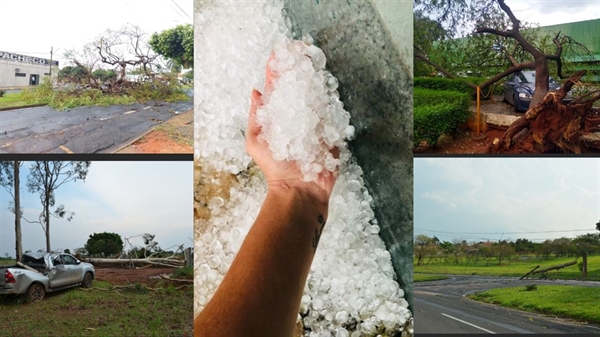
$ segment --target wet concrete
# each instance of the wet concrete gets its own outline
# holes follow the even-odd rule
[[[412,140],[413,136],[412,87],[412,1],[396,1],[392,3],[353,0],[311,1],[284,0],[284,9],[291,21],[294,38],[300,38],[307,32],[315,39],[315,44],[325,51],[328,68],[339,81],[340,98],[351,115],[351,124],[356,128],[356,139],[350,143],[352,152],[363,170],[367,188],[374,199],[376,217],[381,228],[380,235],[392,257],[392,263],[400,284],[405,290],[405,297],[412,309],[413,269],[413,185]],[[410,28],[403,29],[397,25],[401,22]]]
[[[181,113],[193,108],[193,101],[176,103],[156,102],[148,102],[144,104],[81,107],[58,112],[48,106],[4,111],[0,112],[0,153],[75,153],[79,154],[102,153],[112,153],[157,125],[175,116],[175,112]]]

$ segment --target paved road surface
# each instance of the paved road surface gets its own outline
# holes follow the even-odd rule
[[[56,111],[48,106],[4,111],[0,111],[0,153],[112,153],[125,144],[142,135],[150,129],[174,116],[176,112],[181,113],[193,108],[193,101],[176,103],[154,102],[149,102],[145,104],[83,107],[62,111]]]
[[[524,286],[528,284],[563,284],[587,286],[600,288],[600,282],[525,280],[521,281],[515,278],[473,277],[461,277],[441,281],[423,282],[415,283],[414,296],[414,309],[415,333],[447,333],[470,334],[509,334],[534,333],[538,334],[555,333],[567,334],[582,333],[600,333],[600,327],[510,309],[470,300],[464,297],[465,294],[494,288]]]

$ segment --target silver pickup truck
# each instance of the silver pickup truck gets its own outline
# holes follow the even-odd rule
[[[82,262],[69,254],[63,253],[32,253],[28,254],[24,254],[21,260],[16,266],[4,267],[0,267],[0,294],[8,294],[25,295],[26,300],[33,302],[42,300],[47,292],[51,292],[81,285],[85,287],[90,287],[95,276],[95,271],[93,265],[88,263]]]

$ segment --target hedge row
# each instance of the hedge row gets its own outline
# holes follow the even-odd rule
[[[433,105],[414,106],[414,143],[417,147],[423,141],[427,141],[428,145],[433,146],[442,134],[450,134],[454,133],[459,125],[467,121],[470,115],[468,108],[457,102],[453,103],[446,102]]]
[[[472,99],[476,99],[476,90],[468,85],[467,83],[471,83],[477,85],[482,83],[487,80],[487,78],[473,77],[469,77],[457,79],[453,79],[440,77],[416,77],[414,80],[414,88],[420,88],[436,90],[448,90],[468,93]],[[502,94],[502,86],[497,84],[494,88],[496,94]],[[490,87],[482,88],[482,93],[486,94]],[[485,99],[483,95],[481,99]]]
[[[426,141],[429,145],[434,146],[441,134],[452,134],[460,124],[466,122],[470,115],[469,111],[470,97],[468,93],[455,91],[423,89],[414,87],[414,143],[417,147],[422,141]]]
[[[413,92],[414,94],[414,106],[434,105],[441,103],[456,103],[461,105],[468,109],[470,102],[470,98],[469,94],[462,92],[446,90],[434,90],[419,88],[415,87]]]

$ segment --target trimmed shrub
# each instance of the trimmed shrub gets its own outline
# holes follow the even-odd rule
[[[419,88],[414,87],[414,106],[434,105],[442,103],[447,103],[458,104],[465,107],[467,110],[470,103],[470,96],[466,93],[456,91],[442,90],[435,90]]]
[[[451,103],[446,102],[438,104],[415,106],[414,111],[414,143],[417,147],[424,140],[431,146],[435,145],[442,134],[453,134],[461,123],[466,122],[470,115],[468,108],[459,102]]]
[[[476,90],[470,87],[467,83],[469,83],[477,85],[482,83],[487,80],[487,78],[473,77],[469,77],[457,79],[444,78],[440,77],[416,77],[414,80],[414,88],[420,88],[436,90],[447,90],[468,93],[473,100],[476,99]],[[502,85],[492,85],[495,94],[502,94]],[[483,95],[488,93],[489,87],[482,88],[482,100],[483,99],[489,99],[489,96],[485,97]]]

